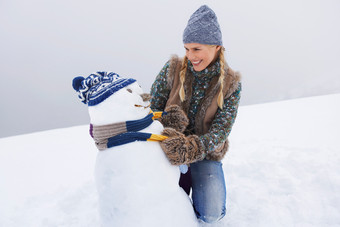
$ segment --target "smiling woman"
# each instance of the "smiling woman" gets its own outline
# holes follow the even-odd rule
[[[228,136],[236,117],[240,98],[241,86],[239,73],[233,71],[225,61],[221,30],[215,14],[208,6],[204,5],[199,8],[190,18],[183,34],[183,42],[186,53],[183,59],[174,56],[167,62],[157,77],[151,88],[151,109],[169,113],[159,121],[166,127],[162,134],[169,137],[161,142],[161,146],[171,164],[176,165],[190,165],[187,172],[183,171],[179,184],[189,196],[192,188],[193,207],[196,213],[197,218],[208,223],[216,222],[224,217],[226,210],[226,189],[221,161],[228,149]],[[171,122],[178,122],[178,119],[187,119],[188,123],[178,127]]]

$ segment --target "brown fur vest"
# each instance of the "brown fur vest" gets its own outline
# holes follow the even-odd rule
[[[171,91],[167,102],[165,106],[175,105],[179,105],[187,115],[189,110],[192,93],[192,85],[194,77],[188,68],[187,70],[184,83],[185,97],[185,101],[181,102],[179,94],[180,87],[180,76],[179,76],[182,65],[182,60],[175,55],[170,59],[170,66],[167,78],[167,83]],[[212,77],[212,79],[203,99],[196,115],[195,124],[195,134],[199,136],[208,133],[218,108],[217,100],[220,88],[220,84],[218,82],[218,76]],[[232,70],[225,63],[225,75],[223,89],[224,98],[228,98],[237,88],[241,78],[239,73]],[[218,161],[222,160],[228,149],[228,138],[219,148],[218,148],[213,152],[209,153],[206,158],[210,160],[214,160]]]

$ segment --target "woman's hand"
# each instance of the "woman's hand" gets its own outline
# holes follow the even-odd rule
[[[199,140],[198,136],[194,135],[186,136],[180,132],[177,131],[171,128],[165,128],[161,135],[170,137],[159,143],[161,146],[167,157],[172,165],[176,165],[187,164],[195,162],[204,159],[204,153],[203,148]]]
[[[165,110],[164,110],[167,114],[163,116],[159,120],[165,128],[166,127],[172,128],[180,132],[184,132],[189,123],[189,121],[186,115],[182,109],[177,105],[169,105],[171,106],[165,108]]]

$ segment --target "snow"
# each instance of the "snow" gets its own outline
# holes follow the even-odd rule
[[[92,223],[98,222],[97,213],[97,196],[94,183],[93,172],[96,154],[93,144],[88,135],[88,126],[78,126],[76,127],[53,130],[19,136],[11,137],[0,140],[0,177],[1,181],[0,186],[0,226],[91,226]]]
[[[221,222],[214,225],[200,224],[203,226],[340,226],[340,153],[339,137],[340,119],[340,94],[334,94],[293,100],[240,107],[237,119],[230,137],[230,149],[223,161],[227,187],[227,214]],[[88,126],[84,125],[5,138],[0,139],[0,226],[99,226],[98,199],[95,183],[94,174],[97,151],[88,133]],[[166,196],[160,191],[154,190],[155,198]],[[156,200],[145,203],[146,208],[151,204],[158,204]],[[126,186],[131,186],[132,182],[125,182]]]
[[[224,161],[224,168],[226,175],[229,195],[228,199],[229,213],[225,223],[229,226],[255,226],[340,226],[340,197],[338,193],[340,186],[340,154],[339,135],[340,121],[338,117],[340,113],[340,94],[332,95],[300,99],[274,103],[249,106],[240,109],[236,124],[231,135],[231,145],[230,152]]]

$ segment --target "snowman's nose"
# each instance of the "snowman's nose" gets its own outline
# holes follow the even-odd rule
[[[144,107],[144,109],[149,108],[151,104],[150,104],[146,106],[135,104],[135,107]]]

